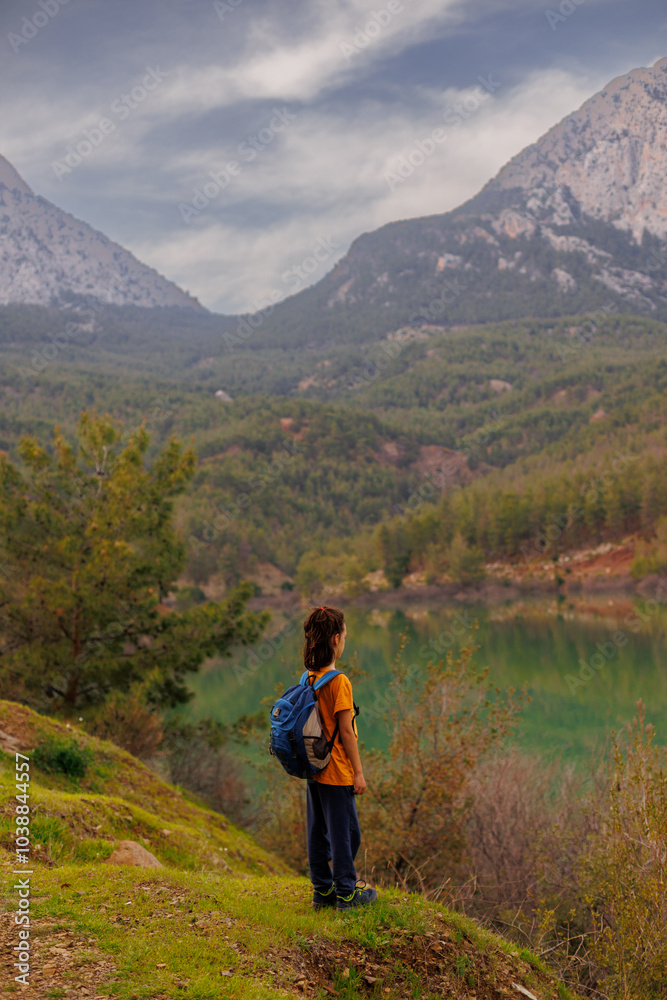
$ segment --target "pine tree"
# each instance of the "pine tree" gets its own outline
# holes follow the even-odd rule
[[[70,445],[56,428],[52,454],[31,437],[23,438],[20,451],[23,469],[0,458],[0,669],[0,690],[4,696],[23,700],[40,709],[55,707],[69,711],[104,701],[107,694],[152,676],[149,701],[161,707],[187,701],[186,674],[197,669],[206,656],[227,653],[232,645],[256,640],[268,616],[245,612],[250,586],[239,587],[224,603],[205,603],[179,615],[160,603],[173,590],[184,561],[184,545],[172,526],[173,498],[184,491],[195,470],[195,452],[172,439],[149,466],[145,458],[150,436],[143,425],[122,442],[120,431],[109,419],[85,412],[80,419],[77,445]]]

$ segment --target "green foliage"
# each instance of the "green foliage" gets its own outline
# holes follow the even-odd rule
[[[211,317],[179,316],[179,312],[112,309],[100,317],[100,328],[30,378],[19,373],[28,359],[19,353],[18,344],[38,345],[65,317],[56,310],[0,308],[0,347],[8,371],[0,413],[0,446],[19,462],[18,441],[28,433],[44,443],[56,418],[70,440],[77,412],[96,402],[138,432],[143,421],[152,432],[143,461],[152,462],[174,433],[192,440],[201,460],[194,476],[173,500],[175,522],[184,537],[187,583],[203,587],[213,576],[229,589],[248,577],[261,585],[262,564],[275,564],[305,593],[318,585],[318,558],[335,556],[341,566],[361,554],[353,586],[370,570],[382,568],[396,585],[408,571],[425,568],[431,580],[447,570],[447,553],[457,531],[488,559],[532,559],[640,532],[649,539],[659,517],[667,515],[667,401],[666,325],[643,317],[606,313],[545,319],[534,318],[445,330],[428,325],[416,332],[425,339],[388,343],[385,328],[370,337],[301,350],[264,344],[253,336],[242,350],[226,351]],[[438,449],[445,467],[449,448],[465,458],[461,469],[438,480],[430,472],[436,463],[423,449]],[[633,464],[591,490],[587,484],[608,472],[615,457],[632,455]],[[393,552],[374,533],[380,524],[388,526]],[[218,387],[230,391],[234,403],[222,403],[213,396]],[[390,364],[374,369],[374,361],[391,346]],[[497,395],[490,382],[500,378],[512,389]],[[371,373],[354,392],[348,386],[367,370]],[[574,518],[567,514],[571,504],[582,508]]]
[[[376,535],[376,544],[378,549],[382,567],[389,584],[396,589],[401,583],[408,570],[410,562],[410,550],[408,534],[404,527],[403,522],[399,520],[391,533],[386,525],[382,525]]]
[[[625,750],[614,740],[614,766],[610,784],[608,818],[599,835],[592,840],[584,862],[582,886],[589,909],[593,938],[591,952],[602,970],[606,994],[613,1000],[627,1000],[638,997],[654,1000],[665,996],[667,989],[667,917],[665,911],[665,886],[667,882],[667,859],[664,852],[667,839],[667,751],[656,744],[654,728],[645,724],[643,707],[640,702],[633,726],[630,746]]]
[[[453,581],[465,585],[479,582],[485,577],[484,554],[481,549],[476,546],[470,546],[463,537],[461,533],[457,532],[452,539],[447,558],[447,562],[450,575]]]
[[[655,526],[655,539],[648,543],[638,543],[635,553],[635,557],[629,571],[633,577],[641,577],[654,573],[662,573],[667,571],[667,516],[663,515],[657,519]]]
[[[426,891],[439,886],[455,871],[465,850],[467,817],[470,804],[469,783],[481,760],[509,734],[521,705],[513,690],[502,696],[489,680],[487,669],[479,669],[472,660],[476,647],[471,639],[454,658],[450,651],[444,661],[426,663],[421,669],[406,665],[400,652],[393,665],[387,696],[385,720],[390,736],[388,751],[367,753],[364,771],[372,794],[365,810],[364,827],[368,841],[368,860],[381,879]]]
[[[198,668],[205,656],[228,652],[233,644],[255,641],[268,617],[244,612],[249,586],[240,587],[221,604],[207,603],[180,614],[160,608],[183,565],[185,549],[172,524],[173,498],[184,491],[194,472],[195,454],[172,439],[149,465],[144,460],[150,437],[142,425],[125,440],[110,420],[85,412],[80,419],[78,444],[74,448],[57,429],[52,454],[30,436],[21,441],[22,468],[0,458],[0,563],[5,568],[0,583],[0,686],[5,694],[39,705],[62,705],[68,710],[103,702],[109,692],[152,677],[148,701],[158,705],[173,705],[188,699],[185,674]]]
[[[81,745],[75,738],[67,739],[52,735],[48,735],[35,746],[32,756],[33,763],[44,772],[61,773],[74,778],[84,777],[93,758],[93,754],[88,747]]]

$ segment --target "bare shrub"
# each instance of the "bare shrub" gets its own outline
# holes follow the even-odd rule
[[[450,651],[444,661],[430,662],[415,670],[403,663],[401,652],[393,665],[388,694],[389,705],[385,718],[391,738],[387,752],[367,754],[365,770],[369,790],[362,807],[369,861],[382,876],[428,893],[459,868],[466,852],[466,829],[471,801],[471,780],[482,759],[500,744],[512,726],[520,702],[511,690],[503,699],[489,681],[487,670],[475,667],[473,657],[476,647],[472,641],[465,644],[455,658]]]
[[[155,756],[162,742],[163,736],[162,715],[146,703],[144,691],[142,687],[136,687],[128,692],[115,691],[110,694],[106,702],[95,710],[87,719],[85,725],[88,732],[102,739],[110,740],[137,758],[147,761]]]
[[[597,977],[588,949],[591,937],[590,919],[580,880],[581,849],[599,829],[605,789],[598,757],[589,775],[561,761],[509,748],[481,762],[470,783],[472,802],[468,818],[466,859],[461,881],[452,880],[442,891],[448,902],[530,948],[557,966],[562,979],[591,987]]]
[[[250,793],[243,777],[242,767],[237,758],[227,745],[229,734],[226,727],[210,719],[206,719],[196,724],[172,724],[166,731],[163,745],[168,765],[171,781],[201,797],[212,809],[222,813],[237,825],[246,825],[252,821],[254,814]]]
[[[585,897],[589,906],[593,935],[591,954],[600,967],[605,995],[612,1000],[658,1000],[667,994],[667,749],[656,746],[653,726],[646,725],[643,704],[638,702],[638,711],[631,728],[627,750],[615,739],[607,820],[593,839],[582,863],[582,880]]]
[[[546,883],[555,892],[571,884],[581,844],[598,825],[590,810],[592,790],[590,781],[571,764],[566,766],[559,758],[551,760],[511,747],[481,762],[470,782],[471,805],[467,827],[467,874],[478,888],[467,895],[477,912],[493,919],[500,910],[515,909],[537,901]],[[463,890],[460,896],[462,904],[467,898]]]
[[[263,846],[279,856],[296,871],[305,874],[308,870],[306,831],[306,782],[289,776],[281,772],[269,785],[263,797],[257,819],[257,834]]]

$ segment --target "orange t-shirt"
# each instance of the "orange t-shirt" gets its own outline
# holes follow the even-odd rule
[[[322,724],[328,740],[333,736],[336,723],[335,713],[348,709],[351,713],[353,730],[358,740],[358,735],[356,727],[351,681],[342,672],[317,692],[318,703]],[[338,785],[354,785],[354,770],[338,734],[331,752],[331,760],[323,770],[314,776],[314,780],[325,784]],[[318,681],[326,671],[321,671],[311,675]]]

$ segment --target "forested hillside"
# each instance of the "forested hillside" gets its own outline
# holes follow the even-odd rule
[[[27,433],[48,444],[55,424],[72,431],[81,410],[92,407],[108,413],[128,431],[144,421],[151,434],[153,451],[172,434],[193,441],[199,460],[196,476],[179,510],[179,524],[188,542],[187,576],[199,587],[214,577],[223,590],[245,576],[276,589],[311,588],[333,571],[352,592],[365,587],[367,575],[380,568],[394,585],[410,570],[425,569],[431,579],[444,578],[461,563],[463,578],[478,576],[485,561],[559,552],[634,533],[650,541],[666,508],[665,437],[667,326],[657,321],[602,311],[555,320],[534,319],[472,327],[409,326],[371,347],[264,351],[251,344],[231,351],[223,340],[225,321],[191,314],[185,330],[182,311],[109,310],[56,351],[44,351],[63,311],[10,306],[1,311],[0,334],[4,370],[0,446],[15,458],[18,441]]]

